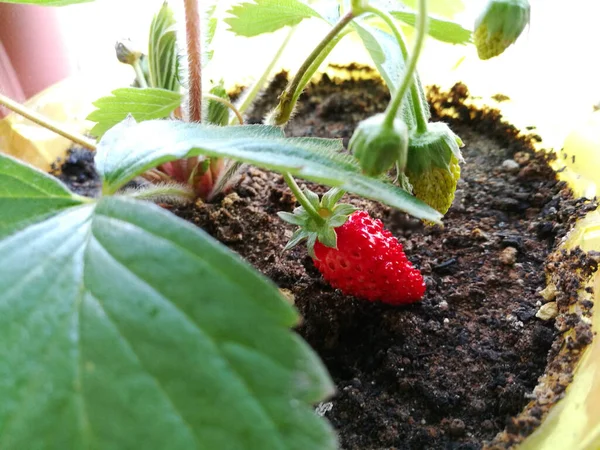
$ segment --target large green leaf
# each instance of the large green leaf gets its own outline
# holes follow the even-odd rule
[[[79,204],[84,200],[79,197],[75,196],[59,181],[32,167],[27,166],[13,158],[0,153],[0,238],[4,237],[20,227],[39,220],[65,208]]]
[[[319,18],[326,20],[318,11],[300,0],[253,0],[253,2],[245,2],[234,6],[226,12],[232,16],[223,20],[230,26],[230,30],[236,34],[242,36],[250,37],[275,31],[283,27],[296,25],[305,19],[312,18]]]
[[[90,131],[92,135],[100,137],[108,130],[125,119],[128,115],[132,115],[136,120],[141,121],[168,117],[181,103],[182,94],[163,89],[151,88],[121,88],[113,91],[111,96],[102,97],[93,103],[98,109],[92,112],[86,119],[97,123]]]
[[[465,9],[463,0],[428,0],[428,10],[433,14],[450,19],[452,18]],[[418,0],[402,0],[402,3],[415,10],[418,8]]]
[[[458,10],[462,8],[462,2],[459,0],[441,0],[439,1],[428,1],[428,10],[431,14],[429,17],[428,34],[432,37],[440,41],[453,44],[467,44],[471,42],[471,31],[464,28],[459,24],[450,20],[451,16],[450,12]],[[418,14],[416,5],[413,5],[413,1],[409,2],[413,7],[412,9],[408,8],[405,2],[385,0],[370,0],[370,4],[388,12],[397,19],[412,27],[416,26]],[[444,11],[443,18],[437,17]]]
[[[278,128],[266,126],[244,126],[220,127],[174,121],[150,121],[139,123],[124,123],[110,130],[99,144],[96,156],[96,165],[104,181],[105,193],[113,193],[134,177],[153,167],[168,161],[200,155],[223,157],[284,173],[288,172],[301,178],[345,190],[384,203],[420,218],[439,222],[441,215],[436,211],[403,190],[379,179],[363,175],[353,156],[339,153],[341,141],[310,138],[282,138]]]
[[[378,71],[392,94],[396,92],[401,82],[406,66],[398,42],[394,36],[387,32],[363,22],[353,22],[354,28],[363,42],[363,44],[369,53]],[[416,120],[413,110],[413,99],[408,92],[397,114],[410,128],[416,127]],[[417,87],[422,107],[427,119],[430,118],[429,107],[421,84],[418,75],[416,75]]]
[[[0,242],[0,449],[151,450],[247,449],[308,450],[335,449],[335,439],[329,426],[309,406],[333,392],[331,382],[315,354],[289,328],[297,323],[297,313],[279,296],[278,289],[205,233],[152,204],[116,197],[105,197],[98,201],[62,210],[40,222],[24,224]],[[18,200],[19,186],[5,190]],[[22,208],[28,208],[28,195],[24,195]]]
[[[95,0],[0,0],[0,3],[28,4],[43,6],[63,6],[73,4],[84,3],[93,1]]]
[[[470,43],[472,32],[455,22],[430,16],[429,21],[428,34],[432,37],[440,41],[448,43],[464,45]],[[418,14],[412,11],[393,11],[395,10],[389,12],[396,18],[414,27],[416,25]]]
[[[148,58],[150,79],[149,82],[151,87],[164,89],[175,92],[179,92],[178,72],[178,58],[176,44],[176,21],[174,13],[167,2],[165,1],[158,12],[153,18],[150,29]]]

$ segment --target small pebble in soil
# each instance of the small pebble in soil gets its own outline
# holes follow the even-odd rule
[[[502,263],[506,265],[511,266],[515,264],[518,251],[516,248],[512,247],[506,247],[501,253],[499,258]]]
[[[440,310],[444,311],[448,310],[449,306],[447,302],[447,301],[444,300],[440,302],[438,306]]]
[[[558,308],[556,302],[550,302],[541,306],[537,313],[536,312],[536,317],[542,320],[546,321],[554,319],[558,314]]]
[[[549,283],[546,288],[539,292],[539,294],[543,297],[545,301],[549,302],[555,299],[556,297],[557,288],[556,287],[553,283]]]
[[[449,430],[450,434],[456,437],[458,437],[462,436],[465,432],[465,425],[463,421],[459,419],[453,419],[450,423]]]
[[[515,173],[519,172],[520,168],[520,167],[519,163],[512,159],[508,159],[503,162],[501,166],[504,171],[510,173]]]

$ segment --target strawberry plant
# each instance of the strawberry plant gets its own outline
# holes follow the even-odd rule
[[[346,192],[378,201],[430,223],[439,223],[451,204],[459,174],[461,140],[445,125],[431,122],[416,67],[426,33],[446,43],[468,44],[471,32],[447,20],[428,17],[426,0],[420,0],[418,11],[377,0],[325,4],[322,8],[296,0],[256,0],[234,6],[225,21],[238,36],[256,36],[312,18],[329,23],[331,29],[305,60],[263,125],[244,125],[244,114],[270,75],[291,34],[255,86],[235,106],[219,83],[203,93],[202,68],[211,61],[209,47],[217,24],[214,17],[202,25],[198,0],[185,0],[185,59],[179,55],[174,16],[166,3],[152,21],[147,55],[121,42],[116,48],[119,61],[133,66],[137,87],[124,87],[97,101],[91,133],[98,141],[72,133],[1,96],[0,103],[95,151],[95,164],[102,181],[101,196],[89,199],[72,193],[56,179],[10,157],[0,155],[0,400],[0,449],[176,448],[319,449],[336,448],[336,439],[329,425],[312,411],[311,405],[332,394],[332,383],[315,353],[289,329],[298,323],[298,316],[274,285],[214,239],[147,200],[208,201],[234,187],[244,163],[281,173],[299,204],[293,213],[280,213],[281,219],[298,227],[287,248],[307,240],[309,253],[325,279],[348,295],[395,304],[418,302],[426,289],[419,271],[409,262],[399,242],[365,212],[339,202]],[[357,32],[393,96],[386,111],[359,124],[345,153],[340,140],[285,137],[284,129],[303,90],[335,45],[347,34]],[[323,197],[299,187],[294,177],[332,187]],[[397,20],[417,28],[414,49],[410,54]],[[10,0],[47,6],[80,3],[76,0]],[[140,175],[153,183],[140,189],[126,189],[127,184]]]

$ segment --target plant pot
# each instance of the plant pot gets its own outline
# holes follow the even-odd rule
[[[466,156],[477,162],[463,167],[463,176],[477,188],[460,187],[459,199],[449,214],[446,229],[428,228],[369,201],[349,199],[382,219],[402,241],[409,256],[429,279],[429,295],[422,304],[399,308],[357,301],[333,290],[322,280],[303,248],[282,254],[281,249],[290,232],[275,216],[276,211],[292,209],[294,201],[279,176],[249,168],[236,192],[211,205],[203,204],[172,211],[198,225],[238,252],[279,284],[296,304],[305,319],[300,331],[316,348],[334,376],[340,393],[330,404],[319,405],[318,412],[328,417],[341,432],[345,448],[445,448],[462,444],[476,448],[503,430],[506,419],[525,408],[525,415],[512,421],[507,434],[500,434],[489,448],[504,448],[519,443],[522,449],[565,442],[567,446],[555,448],[593,449],[600,414],[587,392],[600,392],[593,352],[600,351],[596,342],[569,350],[575,378],[558,404],[533,421],[527,400],[546,365],[546,353],[554,342],[558,357],[562,341],[554,339],[553,325],[535,318],[537,300],[543,302],[536,289],[544,288],[546,260],[566,236],[565,246],[581,245],[587,250],[600,248],[600,242],[592,238],[598,224],[597,212],[579,221],[574,231],[566,235],[576,218],[584,215],[590,204],[574,201],[556,181],[545,157],[534,152],[531,139],[518,138],[515,129],[500,123],[498,113],[471,108],[463,91],[456,89],[451,96],[436,95],[434,104],[438,119],[452,121],[467,143]],[[338,86],[325,77],[320,85],[310,87],[294,122],[288,128],[290,134],[349,138],[358,120],[383,108],[388,95],[380,83],[368,78]],[[276,97],[263,96],[252,117],[258,122]],[[499,271],[495,279],[474,279],[486,273],[472,268],[481,263]],[[496,285],[497,299],[486,304],[486,281]],[[491,393],[491,402],[474,393],[482,382]],[[286,79],[278,76],[269,92],[278,92]],[[478,365],[477,378],[469,377],[469,363]],[[588,310],[584,296],[572,308]],[[586,265],[572,266],[565,273],[575,275]],[[472,147],[488,145],[491,156]],[[480,209],[497,211],[490,215],[477,217]],[[501,348],[495,348],[492,337],[502,337]],[[478,197],[490,185],[499,189]],[[587,420],[573,421],[575,417],[585,411]],[[558,255],[558,262],[577,262]],[[542,222],[553,222],[556,227],[548,229]],[[502,327],[496,335],[485,330]],[[469,280],[468,288],[455,283]],[[502,163],[511,158],[518,165]],[[546,406],[563,395],[561,391]],[[446,345],[444,359],[439,352]],[[477,354],[485,364],[473,359]]]

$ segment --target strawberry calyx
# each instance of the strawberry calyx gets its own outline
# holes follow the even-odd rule
[[[460,149],[464,145],[462,141],[445,123],[439,122],[436,122],[427,124],[427,131],[423,133],[414,132],[410,135],[408,151],[407,170],[417,175],[427,171],[433,167],[449,170],[450,164],[453,158],[460,162],[464,161]]]
[[[284,250],[288,250],[306,240],[309,254],[315,260],[314,247],[317,241],[329,248],[337,248],[337,237],[335,229],[345,224],[351,214],[358,209],[350,204],[337,203],[346,192],[334,187],[320,198],[317,194],[307,189],[302,189],[302,202],[306,205],[295,208],[293,212],[279,212],[278,216],[285,222],[298,226],[298,228],[291,237]]]

